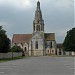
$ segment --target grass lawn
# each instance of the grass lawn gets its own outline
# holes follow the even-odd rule
[[[20,57],[8,58],[0,59],[0,63],[3,62],[15,60],[22,59],[26,57],[24,56],[25,57]]]

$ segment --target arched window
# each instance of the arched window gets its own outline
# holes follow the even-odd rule
[[[52,47],[52,41],[51,43],[51,49]]]
[[[52,50],[52,53],[54,53],[54,50]]]
[[[47,52],[49,53],[49,49]]]
[[[52,48],[52,42],[48,43],[50,44],[50,48]]]
[[[37,25],[36,28],[37,31],[40,31],[40,25]]]
[[[27,49],[25,46],[25,51],[26,53]]]
[[[38,49],[38,41],[36,41],[35,44],[35,49]]]
[[[39,24],[39,21],[38,22]]]
[[[35,24],[34,26],[34,32],[35,30]]]

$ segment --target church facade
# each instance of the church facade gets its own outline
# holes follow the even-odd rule
[[[44,21],[42,17],[42,12],[40,8],[40,3],[38,0],[36,9],[35,13],[35,17],[33,23],[33,30],[32,34],[13,34],[12,42],[12,46],[16,45],[21,47],[23,49],[24,53],[30,56],[36,56],[51,55],[55,55],[56,53],[56,44],[55,37],[55,33],[45,33],[44,30]]]

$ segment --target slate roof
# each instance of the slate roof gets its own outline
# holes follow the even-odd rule
[[[32,38],[32,34],[14,34],[12,40],[13,43],[24,43],[22,44],[26,43],[24,42],[29,43],[30,39]]]
[[[64,46],[62,45],[64,44],[60,43],[56,45],[58,49],[59,48],[62,48]]]
[[[45,39],[48,41],[52,40],[50,41],[55,41],[55,33],[45,33]]]

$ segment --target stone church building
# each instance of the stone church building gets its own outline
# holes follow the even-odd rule
[[[33,30],[32,34],[13,34],[12,42],[12,46],[16,45],[21,47],[23,49],[24,53],[30,56],[36,56],[51,55],[55,55],[56,53],[56,44],[55,37],[55,33],[45,33],[44,30],[44,21],[42,17],[42,12],[40,8],[40,3],[38,0],[36,9],[35,13],[35,17],[33,23]]]

